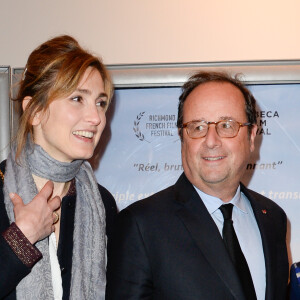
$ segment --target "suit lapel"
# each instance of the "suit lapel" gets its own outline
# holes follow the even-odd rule
[[[198,194],[191,184],[183,174],[179,179],[175,185],[176,201],[181,203],[182,207],[177,211],[177,215],[184,224],[187,230],[192,237],[202,253],[208,262],[215,271],[219,279],[215,280],[222,280],[236,299],[240,300],[245,299],[243,293],[238,277],[225,247],[221,236],[214,222]]]
[[[275,280],[273,275],[278,271],[272,268],[273,264],[271,263],[276,261],[276,251],[271,247],[275,245],[274,244],[273,240],[273,234],[276,234],[276,232],[272,231],[273,225],[271,224],[275,221],[271,213],[271,209],[269,209],[258,199],[255,198],[258,197],[241,184],[241,191],[243,192],[250,202],[261,234],[263,248],[265,261],[266,271],[266,299],[276,299],[275,295],[273,295]]]

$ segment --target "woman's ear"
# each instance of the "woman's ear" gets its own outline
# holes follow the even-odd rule
[[[40,113],[38,112],[39,113],[35,113],[33,118],[32,121],[31,125],[34,126],[39,125],[40,123]],[[24,98],[22,102],[22,108],[24,112],[26,108],[29,103],[32,99],[32,97],[31,96],[28,96],[24,97]]]
[[[22,108],[24,112],[28,104],[32,99],[32,97],[31,96],[28,96],[24,97],[24,98],[22,102]]]

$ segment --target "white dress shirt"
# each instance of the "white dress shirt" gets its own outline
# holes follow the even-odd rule
[[[260,232],[251,206],[249,201],[244,194],[240,192],[240,186],[239,186],[235,195],[230,201],[225,203],[220,199],[204,193],[195,187],[195,188],[213,219],[222,237],[223,221],[224,223],[223,216],[219,208],[222,204],[231,203],[234,205],[232,215],[233,225],[241,248],[243,252],[249,267],[258,300],[262,300],[265,299],[266,284],[266,275],[264,254]]]

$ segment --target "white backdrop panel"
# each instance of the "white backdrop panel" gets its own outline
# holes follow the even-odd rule
[[[10,85],[10,67],[0,67],[0,162],[6,158],[8,154],[9,150],[10,138],[10,99],[9,95]]]

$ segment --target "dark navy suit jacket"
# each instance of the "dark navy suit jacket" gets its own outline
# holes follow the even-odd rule
[[[144,200],[136,202],[119,213],[117,220],[117,227],[113,239],[112,252],[108,263],[106,299],[110,300],[147,299],[156,300],[160,299],[167,300],[179,299],[184,300],[227,300],[231,299],[240,300],[245,299],[238,277],[217,227],[195,189],[183,173],[176,184]],[[289,271],[286,244],[286,216],[284,212],[277,204],[263,196],[248,189],[242,185],[241,190],[250,201],[261,235],[266,267],[266,300],[285,300]]]

